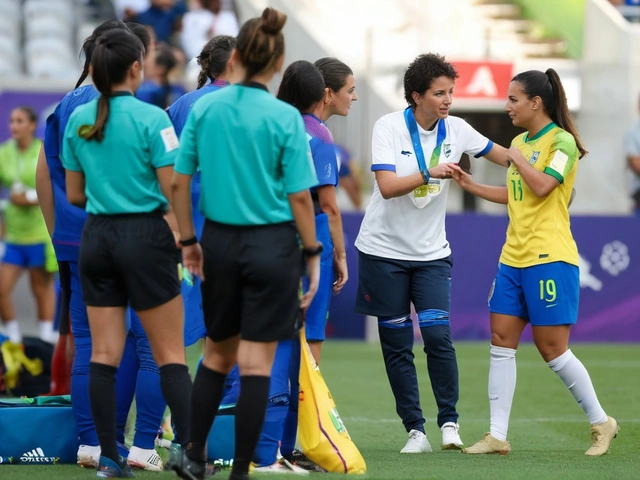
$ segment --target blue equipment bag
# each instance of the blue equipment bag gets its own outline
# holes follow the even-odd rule
[[[70,396],[59,396],[40,397],[30,398],[8,398],[0,399],[0,464],[40,465],[66,463],[76,463],[78,444],[75,420],[72,410]]]

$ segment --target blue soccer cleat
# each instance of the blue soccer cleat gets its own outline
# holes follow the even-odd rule
[[[96,476],[100,478],[134,478],[134,475],[131,469],[122,458],[117,462],[101,455]]]

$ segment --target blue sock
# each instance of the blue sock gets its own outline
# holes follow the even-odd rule
[[[300,339],[295,339],[291,341],[291,350],[289,366],[290,398],[289,406],[283,428],[281,447],[280,445],[281,454],[284,456],[290,455],[293,451],[295,447],[298,425],[298,406],[299,384],[300,358]]]
[[[135,427],[136,431],[133,442],[134,446],[144,449],[153,449],[155,440],[166,408],[166,404],[161,390],[159,369],[153,357],[148,339],[136,315],[132,312],[131,331],[136,341],[136,351],[139,364],[136,387],[136,411],[137,415]]]
[[[270,399],[260,437],[254,455],[253,461],[259,466],[266,466],[271,465],[276,462],[278,449],[282,436],[284,423],[288,410],[288,402],[280,401],[274,404]]]

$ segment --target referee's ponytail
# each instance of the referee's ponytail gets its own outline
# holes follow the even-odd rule
[[[246,80],[250,79],[257,74],[268,71],[275,67],[276,63],[284,54],[284,37],[282,30],[287,19],[285,14],[273,8],[266,8],[260,18],[253,18],[244,23],[238,35],[236,49],[240,60],[246,70]]]
[[[584,157],[588,152],[582,143],[568,106],[565,91],[558,74],[554,69],[550,68],[544,72],[536,70],[527,71],[520,73],[513,77],[512,82],[516,82],[520,83],[522,90],[529,99],[536,97],[540,97],[545,111],[554,123],[569,133],[573,136],[580,154],[580,158]]]
[[[79,133],[81,137],[87,140],[103,141],[105,129],[109,114],[109,99],[113,94],[111,86],[124,83],[134,64],[138,63],[138,69],[142,69],[142,59],[144,51],[143,45],[139,38],[128,30],[117,29],[108,31],[97,39],[91,61],[93,82],[96,88],[101,94],[99,99],[96,120],[93,126],[87,125],[81,126]]]

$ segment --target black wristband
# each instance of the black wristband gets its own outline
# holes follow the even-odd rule
[[[303,248],[303,254],[307,257],[314,257],[321,254],[323,250],[323,244],[319,242],[318,241],[318,245],[316,247],[308,248]]]
[[[185,246],[189,246],[194,245],[198,243],[198,240],[196,236],[183,240],[180,240],[180,244],[184,247]]]

